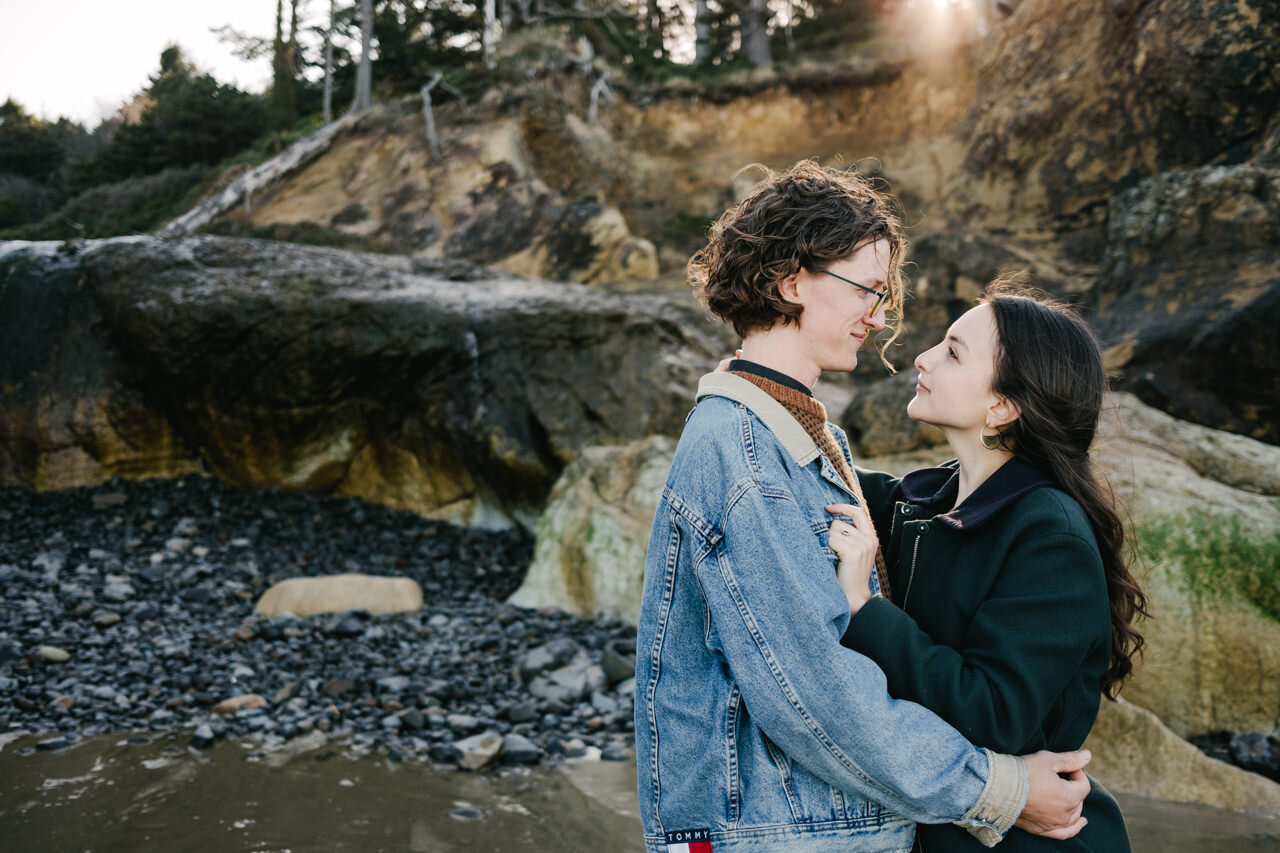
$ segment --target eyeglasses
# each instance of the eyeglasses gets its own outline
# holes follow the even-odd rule
[[[885,290],[879,291],[839,275],[829,270],[817,270],[820,273],[829,275],[875,296],[876,299],[870,310],[870,315],[875,315],[886,301],[890,294],[887,288]]]

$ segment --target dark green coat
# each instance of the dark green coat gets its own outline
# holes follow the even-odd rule
[[[1003,466],[958,507],[954,506],[959,484],[955,464],[917,471],[900,480],[878,472],[857,471],[888,563],[893,602],[876,597],[853,616],[843,644],[874,659],[886,674],[890,695],[923,704],[953,725],[973,743],[1014,755],[1042,750],[1069,751],[1080,747],[1093,725],[1101,697],[1100,679],[1110,662],[1110,616],[1104,572],[1095,538],[1081,507],[1030,465],[1015,458]],[[1005,853],[1035,851],[1125,853],[1130,849],[1121,814],[1111,797],[1096,782],[1084,809],[1090,825],[1070,842],[1050,841],[1013,829],[997,849]],[[925,853],[986,850],[959,826],[919,826],[919,839]]]

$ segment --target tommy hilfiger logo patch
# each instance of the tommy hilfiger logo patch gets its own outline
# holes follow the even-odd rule
[[[700,829],[696,830],[683,830],[664,833],[668,853],[712,853],[712,847],[709,829]]]

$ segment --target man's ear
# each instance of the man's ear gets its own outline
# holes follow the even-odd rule
[[[986,423],[990,428],[997,430],[1010,424],[1017,420],[1021,414],[1020,408],[1017,403],[1005,397],[997,397],[995,403],[989,408]]]
[[[779,296],[783,301],[791,303],[799,303],[800,299],[798,281],[798,274],[792,274],[781,280],[778,285]]]

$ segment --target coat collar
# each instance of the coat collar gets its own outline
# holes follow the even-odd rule
[[[1052,480],[1029,463],[1015,456],[998,469],[984,482],[958,507],[954,506],[959,480],[958,463],[954,460],[936,468],[921,469],[907,474],[901,484],[903,498],[909,502],[945,510],[935,515],[935,519],[957,530],[966,530],[978,527],[1005,507],[1029,492],[1042,487],[1054,485]]]

